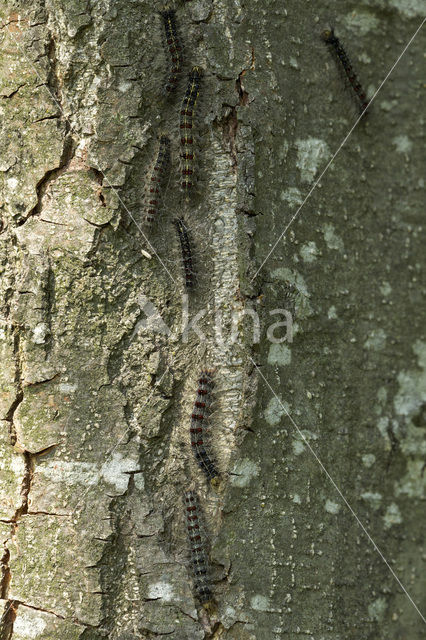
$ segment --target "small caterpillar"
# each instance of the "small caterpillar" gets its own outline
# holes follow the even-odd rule
[[[194,263],[192,249],[187,228],[182,218],[177,218],[173,221],[176,227],[180,242],[185,276],[185,284],[187,288],[192,288],[195,283]]]
[[[186,523],[188,538],[190,545],[191,561],[194,578],[194,590],[199,601],[205,606],[212,601],[212,593],[207,576],[208,570],[207,547],[205,537],[202,532],[200,517],[201,516],[198,498],[194,491],[186,491],[185,496]]]
[[[193,134],[194,112],[199,95],[203,71],[202,67],[194,66],[189,74],[189,81],[185,95],[182,103],[180,115],[181,143],[182,173],[182,181],[181,186],[183,190],[189,190],[193,185],[192,177],[194,172],[194,161]]]
[[[175,11],[171,9],[167,9],[161,12],[161,15],[163,19],[166,39],[171,60],[171,66],[170,73],[167,80],[165,88],[168,93],[173,93],[176,89],[180,74],[181,74],[183,66],[183,61],[182,48],[177,28]]]
[[[206,435],[208,415],[207,408],[211,401],[210,395],[213,382],[211,374],[207,369],[201,372],[198,382],[198,387],[191,420],[190,434],[191,438],[191,446],[193,450],[198,464],[205,474],[208,480],[215,484],[219,478],[219,474],[214,463],[211,459],[206,449]]]
[[[325,43],[331,46],[342,65],[345,73],[351,85],[360,104],[361,114],[367,109],[369,102],[363,89],[359,81],[347,54],[346,53],[340,41],[334,33],[334,29],[328,29],[322,32],[322,37]]]
[[[145,220],[150,226],[158,215],[162,191],[170,161],[170,142],[169,138],[165,136],[161,136],[157,159],[150,177],[149,190],[149,195],[147,201],[147,205],[145,217]]]

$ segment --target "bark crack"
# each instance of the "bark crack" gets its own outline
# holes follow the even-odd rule
[[[10,91],[10,93],[8,93],[4,92],[0,97],[2,99],[9,99],[16,95],[20,90],[22,88],[28,85],[26,84],[28,83],[21,83],[15,88]]]
[[[65,619],[65,616],[64,616],[53,611],[49,609],[47,609],[33,605],[31,605],[25,602],[19,600],[15,600],[13,601],[17,606],[21,605],[20,606],[26,607],[30,609],[43,612],[54,616],[60,619]]]
[[[4,551],[1,560],[1,576],[0,591],[2,599],[8,599],[9,587],[11,579],[10,558],[10,552],[6,544],[14,538],[22,516],[28,513],[28,505],[29,495],[34,469],[34,461],[35,455],[25,450],[23,454],[25,466],[25,469],[22,481],[20,493],[21,501],[10,521],[11,527],[10,538],[4,542]]]
[[[20,494],[21,500],[10,521],[11,526],[10,536],[4,543],[4,551],[0,562],[1,572],[0,592],[1,598],[8,601],[0,623],[0,640],[9,640],[12,636],[18,601],[8,599],[10,582],[12,575],[10,565],[10,552],[7,545],[15,536],[21,517],[28,512],[28,499],[33,475],[35,455],[25,450],[22,455],[24,459],[24,474],[22,480]],[[17,434],[14,422],[15,413],[24,396],[22,380],[22,366],[20,348],[20,326],[13,326],[13,339],[15,366],[15,377],[16,393],[4,420],[9,421],[10,445],[15,446],[17,439]]]
[[[104,176],[102,172],[97,169],[93,167],[90,167],[91,172],[92,172],[96,182],[100,185],[96,192],[99,199],[103,207],[106,207],[106,203],[105,198],[102,191]]]
[[[229,110],[227,115],[222,119],[221,123],[223,131],[223,135],[224,139],[229,145],[232,162],[232,167],[235,172],[238,164],[238,154],[236,146],[236,142],[238,127],[238,107],[245,106],[247,105],[249,96],[243,85],[243,78],[247,70],[243,69],[238,76],[235,84],[235,88],[238,94],[238,102],[234,105],[222,105]]]
[[[58,166],[46,171],[36,185],[36,203],[25,217],[18,222],[18,226],[22,226],[29,218],[42,212],[43,204],[43,199],[50,185],[61,175],[67,171],[75,154],[76,146],[70,132],[71,128],[69,122],[64,113],[63,104],[62,87],[63,83],[59,70],[59,64],[57,54],[56,40],[51,31],[46,49],[46,53],[49,63],[49,71],[47,77],[47,87],[55,103],[59,110],[59,113],[51,115],[45,116],[35,121],[36,123],[51,119],[63,120],[65,131],[62,151]]]
[[[22,368],[20,349],[20,328],[17,326],[13,326],[12,330],[13,334],[13,347],[15,366],[15,378],[14,380],[16,388],[16,392],[15,397],[4,419],[9,423],[9,428],[10,442],[13,447],[16,443],[17,438],[16,429],[14,423],[14,416],[17,409],[23,399]]]
[[[51,184],[61,175],[67,171],[74,156],[75,152],[75,145],[72,136],[66,134],[64,140],[62,153],[57,167],[47,170],[40,180],[36,183],[36,203],[25,217],[24,217],[18,222],[18,226],[22,226],[32,216],[38,215],[42,212],[43,204],[43,200],[46,193]]]
[[[8,601],[3,612],[0,623],[0,640],[9,640],[12,638],[14,622],[16,618],[17,609],[19,604],[15,601]]]
[[[50,67],[47,82],[50,91],[62,113],[63,112],[62,103],[62,80],[59,71],[56,42],[52,32],[49,35],[49,40],[47,48],[47,55]]]

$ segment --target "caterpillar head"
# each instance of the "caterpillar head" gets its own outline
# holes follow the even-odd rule
[[[323,30],[321,35],[322,39],[326,42],[332,42],[334,39],[335,38],[334,31],[332,28],[328,28],[324,30]]]

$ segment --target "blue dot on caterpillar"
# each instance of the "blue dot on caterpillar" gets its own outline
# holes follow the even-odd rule
[[[196,596],[199,601],[207,611],[213,611],[215,607],[213,597],[211,586],[208,579],[209,564],[208,562],[207,541],[202,529],[201,522],[201,512],[198,497],[195,491],[190,490],[185,493],[186,526],[188,538],[190,545],[191,561],[194,583],[194,589]]]
[[[212,401],[211,395],[214,382],[213,381],[212,371],[203,369],[198,380],[198,386],[193,411],[191,417],[190,435],[191,441],[191,447],[194,453],[195,458],[199,466],[214,488],[220,485],[221,479],[215,463],[208,450],[208,444],[206,440],[208,439],[208,408]]]

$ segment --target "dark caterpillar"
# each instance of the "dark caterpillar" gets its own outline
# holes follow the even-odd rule
[[[161,15],[163,19],[166,39],[171,61],[171,67],[165,88],[168,93],[175,92],[183,66],[183,62],[182,47],[177,28],[175,11],[171,9],[167,9],[161,12]]]
[[[359,81],[347,54],[346,53],[340,41],[334,33],[334,29],[328,29],[322,32],[322,37],[325,43],[331,46],[335,54],[340,61],[347,77],[360,104],[360,109],[362,114],[367,109],[369,102],[363,89]]]
[[[195,278],[193,254],[187,228],[182,218],[177,218],[173,221],[176,227],[180,242],[185,276],[185,284],[187,288],[192,288],[195,284]]]
[[[147,200],[147,204],[145,218],[146,223],[151,226],[158,214],[165,180],[170,163],[170,141],[168,137],[162,136],[160,139],[160,144],[157,159],[151,175],[148,189],[149,193]]]
[[[205,536],[203,535],[200,518],[201,515],[198,498],[194,491],[187,491],[185,494],[186,526],[190,547],[192,571],[194,578],[194,590],[199,601],[205,606],[212,601],[212,593],[208,578],[208,568],[207,546]]]
[[[211,403],[211,391],[213,384],[212,376],[210,371],[206,370],[201,372],[198,382],[198,387],[191,420],[190,434],[191,438],[191,446],[193,450],[198,464],[205,474],[208,480],[214,484],[219,480],[219,474],[215,465],[210,457],[206,448],[206,436],[208,416],[208,407]]]
[[[190,189],[193,185],[194,163],[194,141],[193,137],[194,117],[194,113],[199,95],[203,72],[202,67],[194,66],[189,74],[189,83],[182,103],[180,115],[181,143],[182,173],[182,179],[181,186],[184,191]]]

